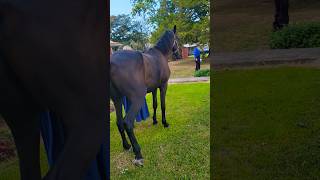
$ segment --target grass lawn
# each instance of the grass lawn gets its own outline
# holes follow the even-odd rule
[[[194,59],[189,57],[185,59],[177,61],[173,61],[169,62],[169,65],[171,72],[170,78],[177,78],[190,77],[194,77],[195,65]],[[206,59],[202,61],[201,65],[201,69],[210,69],[210,64],[209,59]]]
[[[214,179],[319,179],[320,173],[320,70],[316,69],[299,67],[278,67],[280,68],[264,69],[218,71],[212,74],[211,89],[213,93],[211,97],[211,106],[212,118],[211,129],[213,140],[213,144],[211,160],[213,169],[212,170]]]
[[[136,123],[135,132],[138,140],[140,144],[145,161],[144,167],[140,168],[134,166],[131,162],[135,155],[131,152],[124,152],[122,148],[121,139],[116,126],[115,113],[111,113],[111,179],[209,179],[209,141],[210,131],[209,127],[210,121],[209,104],[209,83],[196,83],[192,84],[179,84],[169,85],[167,95],[167,105],[166,109],[167,115],[167,120],[170,125],[169,129],[164,129],[161,123],[161,111],[159,105],[157,116],[159,123],[155,126],[152,125],[152,118],[148,118],[146,122]],[[149,111],[152,112],[152,106],[151,101],[152,97],[149,93],[147,100]]]
[[[270,33],[272,32],[272,25],[274,18],[274,0],[225,0],[221,1],[217,1],[213,4],[214,16],[212,17],[214,20],[214,26],[211,25],[212,29],[213,43],[212,41],[213,48],[213,52],[225,52],[249,50],[262,49],[269,49],[269,45],[268,45]],[[305,22],[320,22],[320,0],[307,0],[303,1],[299,0],[290,0],[289,15],[290,23]]]
[[[137,168],[130,162],[134,157],[133,153],[123,152],[121,142],[120,136],[117,129],[115,119],[115,113],[111,113],[111,171],[112,179],[172,179],[176,178],[209,179],[209,139],[210,133],[209,124],[210,120],[209,105],[209,83],[195,83],[191,84],[179,84],[169,85],[167,95],[167,119],[170,125],[169,129],[164,129],[161,123],[160,101],[159,99],[158,114],[159,125],[155,126],[152,125],[152,120],[150,117],[146,122],[136,123],[135,131],[140,144],[145,161],[145,166],[142,168]],[[19,175],[18,160],[15,158],[4,162],[0,162],[0,180],[15,180],[20,178]],[[41,146],[41,165],[43,174],[48,170],[47,161],[43,146]],[[150,112],[152,116],[151,93],[147,97]],[[1,135],[8,135],[7,128]]]

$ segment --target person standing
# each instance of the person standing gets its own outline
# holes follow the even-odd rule
[[[196,65],[195,69],[196,71],[200,70],[200,55],[201,53],[199,49],[197,48],[199,47],[195,47],[194,51],[193,52],[194,57]]]
[[[136,122],[142,122],[140,121],[145,120],[149,117],[149,113],[148,108],[146,101],[146,98],[144,98],[144,103],[139,112],[137,113],[136,118]],[[122,100],[124,108],[126,113],[128,113],[129,109],[131,105],[131,103],[127,97],[125,95]]]

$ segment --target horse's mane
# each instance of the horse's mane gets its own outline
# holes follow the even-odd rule
[[[174,34],[173,31],[167,30],[161,37],[158,41],[154,47],[155,48],[159,50],[164,54],[168,54],[171,51],[173,43],[174,38]]]

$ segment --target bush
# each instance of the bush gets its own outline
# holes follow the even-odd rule
[[[197,77],[201,77],[210,76],[210,69],[205,69],[201,70],[195,71],[194,76]]]
[[[274,49],[278,49],[299,48],[305,48],[320,47],[320,23],[305,23],[301,24],[295,24],[285,27],[281,30],[274,32],[271,34],[270,43],[270,48]]]

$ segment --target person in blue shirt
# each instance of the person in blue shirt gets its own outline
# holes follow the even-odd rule
[[[196,65],[195,69],[196,71],[200,70],[200,55],[201,53],[199,49],[197,48],[199,47],[195,47],[193,53]]]

